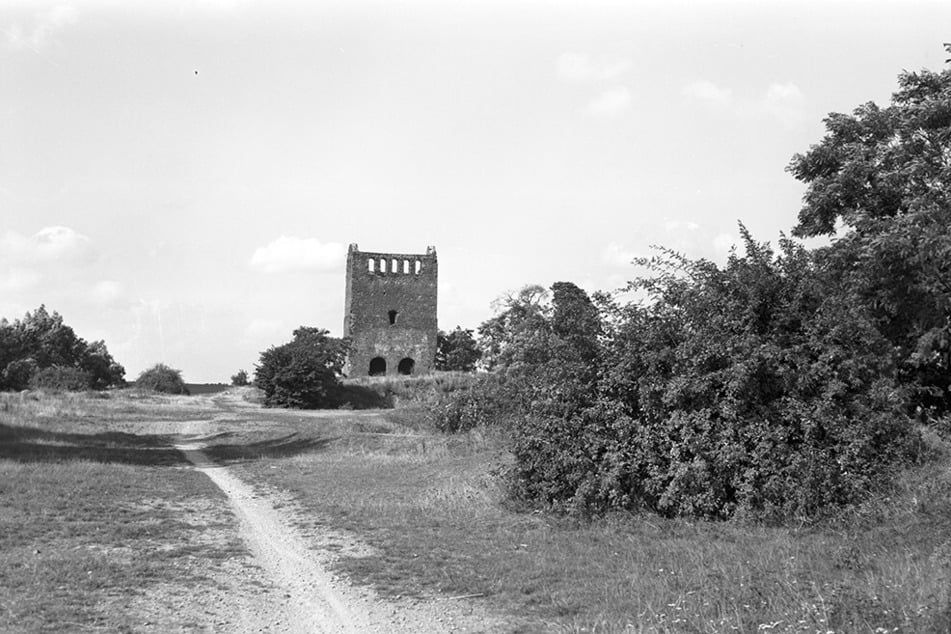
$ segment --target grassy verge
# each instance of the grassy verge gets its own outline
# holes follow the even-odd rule
[[[208,626],[215,619],[197,608],[193,599],[195,588],[207,593],[225,580],[224,571],[232,572],[247,565],[245,548],[236,539],[234,520],[222,495],[204,475],[184,468],[182,459],[148,421],[203,416],[212,410],[205,404],[128,393],[103,397],[87,395],[0,394],[0,632],[120,631],[189,631]]]
[[[614,517],[591,523],[574,523],[507,509],[492,469],[506,458],[499,441],[476,433],[454,437],[433,435],[404,426],[398,417],[378,418],[374,432],[365,418],[286,418],[280,433],[300,441],[324,439],[319,445],[288,455],[243,456],[236,468],[249,480],[290,491],[316,520],[351,531],[376,550],[372,556],[342,557],[337,566],[353,578],[393,595],[475,596],[514,616],[512,631],[828,632],[951,632],[951,477],[948,445],[933,436],[930,441],[942,458],[920,472],[908,473],[896,495],[820,528],[774,528],[661,519],[651,515]]]

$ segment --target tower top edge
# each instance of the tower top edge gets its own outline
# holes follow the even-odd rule
[[[432,259],[436,258],[436,248],[433,246],[428,246],[425,253],[407,253],[385,252],[363,251],[359,249],[356,243],[351,243],[348,252],[348,256],[361,256],[381,258],[411,258]]]

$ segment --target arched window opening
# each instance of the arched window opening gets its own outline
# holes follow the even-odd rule
[[[394,273],[398,273],[398,260],[394,258],[391,261],[391,272]]]
[[[409,274],[410,272],[410,264],[409,260],[404,260],[403,263],[403,274]]]
[[[397,321],[398,313],[399,312],[395,310],[391,310],[388,312],[389,324],[391,325],[395,325]]]
[[[414,360],[411,358],[404,358],[399,362],[398,367],[398,373],[402,375],[411,375],[413,372],[415,364]]]
[[[368,271],[372,273],[375,272],[376,266],[375,268],[375,263],[374,259],[370,258],[367,261],[368,267]]]
[[[369,376],[384,376],[386,373],[386,362],[384,358],[380,357],[375,357],[370,361],[369,368]]]
[[[417,260],[416,262],[415,260],[415,273],[417,274],[421,273],[422,265],[421,261]]]
[[[385,258],[380,258],[379,262],[379,266],[378,269],[380,273],[386,273],[387,267]]]

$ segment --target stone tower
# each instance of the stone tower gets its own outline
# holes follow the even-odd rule
[[[347,256],[344,335],[351,338],[351,346],[344,372],[350,377],[429,373],[433,370],[437,339],[437,259],[435,247],[428,247],[425,254],[407,254],[360,252],[357,244],[350,244]]]

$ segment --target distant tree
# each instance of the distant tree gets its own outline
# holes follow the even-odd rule
[[[463,329],[458,325],[454,330],[448,333],[439,330],[437,337],[437,347],[435,364],[436,370],[470,372],[474,370],[481,354],[471,329]]]
[[[83,389],[100,389],[123,384],[125,371],[110,355],[103,341],[97,341],[89,344],[64,323],[63,319],[57,312],[49,313],[42,304],[36,311],[26,313],[23,318],[12,322],[0,319],[0,389],[26,389],[37,372],[49,368],[73,368],[82,371],[88,379]],[[77,385],[79,375],[71,371],[68,384]],[[48,381],[55,372],[47,375],[44,381]],[[63,377],[63,370],[58,370]]]
[[[249,379],[248,374],[245,370],[241,369],[236,374],[231,377],[231,384],[234,386],[247,386],[249,383]]]
[[[140,374],[135,383],[136,387],[163,393],[184,395],[188,395],[189,391],[186,386],[182,377],[180,370],[174,369],[164,364],[160,363],[144,371]]]
[[[537,285],[527,285],[517,292],[496,301],[497,314],[480,325],[478,329],[480,350],[483,363],[488,370],[501,369],[508,371],[528,370],[547,361],[550,355],[549,339],[550,329],[550,312],[549,293],[544,287]]]
[[[272,347],[261,353],[259,364],[255,368],[255,384],[264,391],[264,405],[270,407],[290,407],[308,409],[335,407],[339,396],[340,378],[347,351],[347,341],[329,336],[329,332],[323,329],[302,326],[294,331],[292,341],[280,346]]]
[[[892,344],[906,381],[916,386],[918,404],[945,410],[951,408],[951,354],[946,343],[951,335],[951,121],[951,69],[940,71],[903,72],[898,78],[899,88],[886,108],[870,102],[856,108],[851,114],[831,113],[825,120],[826,136],[804,154],[795,154],[787,170],[808,186],[794,233],[800,236],[837,235],[837,240],[823,251],[824,266],[835,271],[844,279],[852,301],[868,306],[878,328]]]

